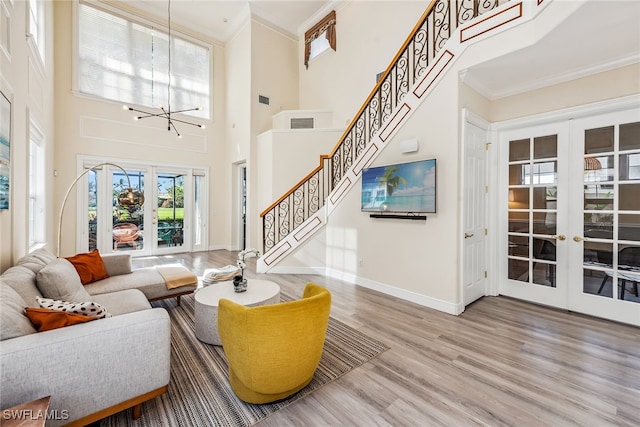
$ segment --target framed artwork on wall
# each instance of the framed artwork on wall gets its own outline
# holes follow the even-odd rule
[[[0,178],[0,210],[4,210],[9,209],[10,189],[10,141],[11,119],[11,104],[4,94],[0,92]]]

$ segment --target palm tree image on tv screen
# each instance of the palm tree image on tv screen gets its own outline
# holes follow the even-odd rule
[[[429,159],[420,161],[368,168],[363,171],[362,181],[361,210],[365,212],[414,213],[436,213],[436,159]]]

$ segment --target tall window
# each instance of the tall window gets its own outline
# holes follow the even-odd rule
[[[326,50],[330,48],[336,51],[336,16],[335,11],[332,11],[305,33],[305,53],[304,64],[308,69],[308,64],[310,60]]]
[[[30,128],[29,172],[29,246],[32,247],[45,242],[45,215],[44,176],[44,136],[32,121]]]
[[[43,64],[45,61],[45,25],[44,0],[29,0],[29,29],[30,39],[34,44],[34,48],[38,53]]]
[[[4,52],[5,56],[10,60],[11,50],[11,15],[4,1],[0,1],[0,51]]]
[[[80,4],[78,11],[79,28],[78,47],[78,88],[80,92],[117,101],[155,108],[161,105],[168,106],[169,39],[165,30],[139,20],[105,11],[86,4]],[[175,111],[200,106],[201,110],[184,113],[203,118],[210,118],[210,48],[175,35],[172,30],[171,42],[171,110]]]

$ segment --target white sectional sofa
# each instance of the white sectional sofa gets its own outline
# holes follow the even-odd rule
[[[110,277],[85,286],[72,273],[73,265],[66,260],[57,258],[46,250],[38,250],[24,257],[0,276],[0,410],[51,395],[49,411],[56,417],[47,421],[47,427],[66,424],[85,425],[128,408],[134,407],[134,416],[139,415],[141,403],[166,392],[170,376],[170,321],[167,311],[161,308],[152,308],[148,300],[175,296],[192,291],[196,286],[166,290],[161,274],[146,269],[131,271],[131,260],[126,255],[104,256],[104,264]],[[25,313],[25,307],[38,307],[37,296],[70,301],[90,300],[103,306],[111,313],[111,317],[38,333]]]

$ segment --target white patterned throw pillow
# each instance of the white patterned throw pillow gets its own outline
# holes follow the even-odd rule
[[[56,300],[48,298],[37,297],[36,299],[40,307],[71,313],[78,314],[93,318],[100,319],[112,317],[112,315],[101,305],[95,302],[69,302],[60,300]]]

